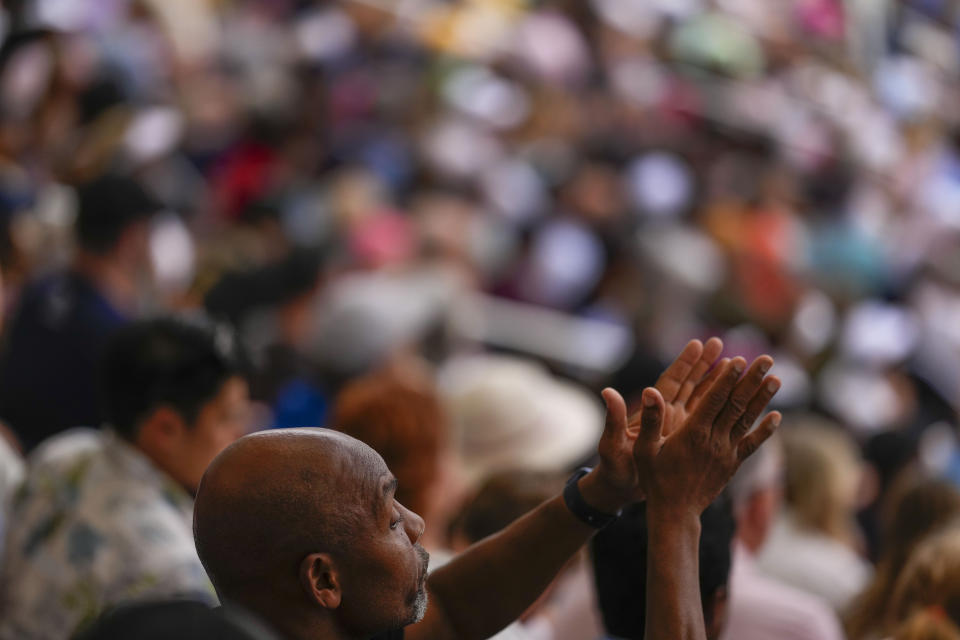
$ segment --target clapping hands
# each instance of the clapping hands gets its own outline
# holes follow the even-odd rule
[[[628,419],[624,400],[618,392],[608,388],[602,393],[607,406],[606,424],[598,449],[600,461],[595,472],[582,481],[583,495],[597,507],[612,512],[626,504],[646,499],[651,506],[700,513],[722,490],[740,465],[776,430],[781,416],[775,412],[766,416],[755,429],[751,428],[779,388],[780,380],[767,374],[774,361],[768,356],[760,356],[749,368],[742,357],[717,361],[724,345],[714,337],[704,345],[698,340],[691,341],[652,388],[644,389],[641,412]]]

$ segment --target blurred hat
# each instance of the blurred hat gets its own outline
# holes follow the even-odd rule
[[[457,445],[468,481],[476,483],[495,471],[522,469],[540,471],[566,471],[593,454],[603,426],[604,412],[599,402],[583,388],[553,377],[543,368],[532,362],[504,356],[482,355],[455,359],[440,372],[439,383],[452,420]]]

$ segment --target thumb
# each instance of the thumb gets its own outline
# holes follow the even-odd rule
[[[606,388],[601,393],[607,408],[604,430],[600,440],[611,440],[615,441],[626,435],[627,427],[627,414],[626,403],[620,393],[611,388]]]
[[[641,428],[638,440],[644,441],[648,443],[654,443],[659,442],[662,434],[663,421],[664,417],[664,401],[662,396],[656,388],[648,387],[643,391],[640,421]]]

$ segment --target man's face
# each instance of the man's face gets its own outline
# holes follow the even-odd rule
[[[341,609],[344,624],[359,633],[378,633],[388,629],[397,629],[419,621],[425,613],[427,604],[426,580],[429,555],[418,542],[424,530],[424,522],[417,514],[407,509],[395,500],[396,480],[380,459],[380,471],[374,475],[377,484],[367,487],[364,492],[369,497],[362,516],[364,521],[351,546],[349,558],[345,558],[343,582],[344,597]]]
[[[202,407],[192,425],[181,431],[174,446],[175,452],[166,463],[166,472],[190,492],[195,492],[204,472],[216,455],[229,445],[248,432],[250,421],[250,404],[247,383],[238,376],[227,380],[220,389],[219,393]]]

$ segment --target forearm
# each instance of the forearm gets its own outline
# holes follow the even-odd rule
[[[701,529],[699,517],[694,512],[679,512],[647,506],[649,539],[648,556],[646,617],[645,640],[705,640],[705,627],[699,588],[698,548]]]
[[[434,606],[440,607],[454,638],[466,640],[487,638],[517,619],[542,593],[572,555],[578,551],[595,531],[570,514],[559,495],[529,513],[501,532],[474,545],[443,567],[431,574],[429,584]]]

